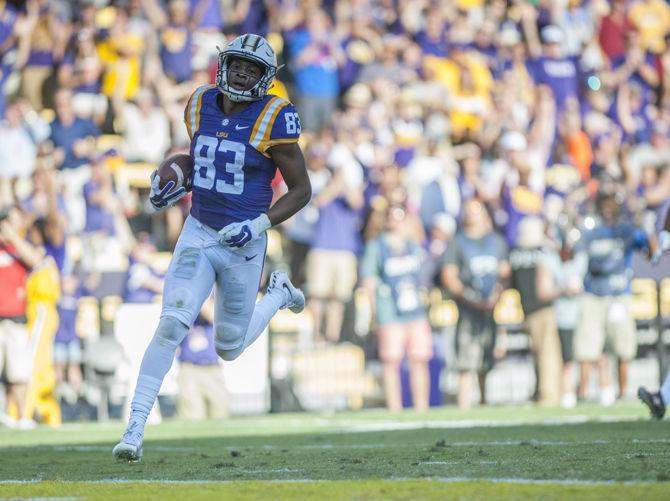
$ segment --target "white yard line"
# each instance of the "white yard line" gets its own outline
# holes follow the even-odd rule
[[[445,447],[517,446],[561,446],[606,445],[613,441],[605,440],[579,441],[554,441],[530,439],[528,440],[504,440],[482,441],[459,441],[451,442],[445,441]],[[379,449],[393,447],[416,447],[416,444],[336,444],[320,444],[290,445],[283,446],[277,445],[252,445],[246,444],[230,445],[222,448],[227,451],[251,449],[274,450],[294,449],[309,450],[365,449]],[[107,452],[111,450],[109,446],[93,445],[58,445],[54,446],[43,446],[56,451],[73,452]],[[149,443],[146,449],[161,452],[196,452],[198,448],[190,447],[154,446]],[[661,443],[670,443],[670,439],[634,439],[630,442],[636,444]],[[433,445],[425,444],[425,448]]]
[[[510,427],[530,425],[545,426],[550,426],[562,424],[578,424],[590,422],[620,422],[641,420],[639,416],[627,416],[605,415],[598,416],[572,415],[543,419],[545,420],[529,419],[507,420],[426,420],[405,422],[389,421],[378,421],[364,424],[359,421],[341,422],[333,423],[339,426],[332,430],[338,432],[344,431],[355,432],[411,430],[424,428],[435,429],[485,428],[492,427]]]
[[[485,482],[515,484],[562,485],[599,485],[608,486],[631,485],[649,485],[663,483],[651,481],[611,481],[593,480],[559,479],[499,478],[448,477],[434,477],[416,478],[395,477],[384,479],[377,479],[383,481],[400,482],[425,480],[429,481],[449,483],[460,482]],[[103,484],[149,484],[168,485],[175,484],[179,485],[206,484],[225,484],[247,482],[242,480],[212,480],[208,479],[196,480],[161,480],[139,479],[102,479],[98,480],[83,480],[79,481],[67,480],[58,480],[58,484],[84,484],[88,485]],[[0,480],[0,485],[33,484],[52,482],[56,481],[38,479],[36,480]],[[275,479],[264,481],[270,483],[314,483],[325,482],[324,480],[308,479]],[[451,462],[429,462],[426,464],[454,464]],[[285,469],[279,469],[283,471],[292,472],[295,470]],[[350,482],[357,482],[357,480],[350,480]]]
[[[57,445],[50,448],[55,451],[76,452],[104,452],[111,451],[111,446],[95,445]],[[151,446],[152,450],[163,452],[193,452],[197,449],[193,447],[154,446]]]

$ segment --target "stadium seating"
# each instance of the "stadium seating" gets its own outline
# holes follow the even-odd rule
[[[455,327],[458,319],[458,310],[454,301],[450,299],[443,299],[441,290],[436,288],[435,288],[430,291],[429,298],[429,320],[433,328],[437,329],[441,329],[449,327]]]
[[[358,409],[363,406],[365,396],[371,393],[374,387],[374,379],[365,369],[365,359],[363,350],[359,347],[346,343],[345,344],[317,347],[311,350],[298,352],[293,355],[293,377],[295,384],[295,390],[302,405],[307,409],[326,408],[341,409],[345,408]]]
[[[632,291],[632,300],[631,307],[633,316],[638,324],[648,324],[655,321],[658,313],[658,286],[655,280],[649,279],[638,278],[633,280],[631,285]]]

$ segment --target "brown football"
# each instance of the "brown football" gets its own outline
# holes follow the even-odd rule
[[[192,174],[194,165],[192,157],[187,154],[175,154],[165,159],[158,167],[159,185],[160,188],[164,187],[169,181],[174,181],[176,186],[184,186],[189,193],[192,188]]]

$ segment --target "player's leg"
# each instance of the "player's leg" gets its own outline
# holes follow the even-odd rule
[[[668,373],[660,389],[660,395],[664,404],[664,406],[667,406],[667,403],[670,402],[670,373]]]
[[[649,409],[653,418],[657,419],[661,419],[664,417],[667,405],[670,400],[670,372],[668,372],[659,392],[652,392],[643,387],[638,387],[638,396],[640,399]]]
[[[303,311],[305,301],[303,293],[292,285],[285,272],[276,271],[271,274],[266,292],[262,299],[256,303],[258,288],[264,257],[260,257],[259,263],[247,262],[228,268],[224,274],[220,274],[217,280],[217,304],[215,325],[216,351],[223,360],[234,360],[261,335],[274,315],[280,309],[287,308],[296,313]]]
[[[116,458],[138,462],[141,456],[141,447],[146,420],[156,400],[162,381],[172,365],[176,350],[201,309],[203,303],[211,292],[215,279],[215,273],[203,245],[205,235],[194,219],[188,218],[184,226],[167,273],[164,286],[163,307],[158,327],[143,357],[132,403],[129,421],[121,442],[114,448],[113,453]]]
[[[638,396],[643,403],[649,408],[652,418],[657,419],[662,419],[665,414],[667,404],[670,400],[670,374],[668,372],[659,392],[652,392],[643,387],[638,387]]]

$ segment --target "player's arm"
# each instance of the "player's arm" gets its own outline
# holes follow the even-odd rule
[[[289,218],[296,213],[308,203],[311,197],[311,184],[306,169],[304,157],[300,148],[297,143],[275,145],[267,151],[269,155],[281,173],[288,190],[270,209],[267,215],[273,227]]]

